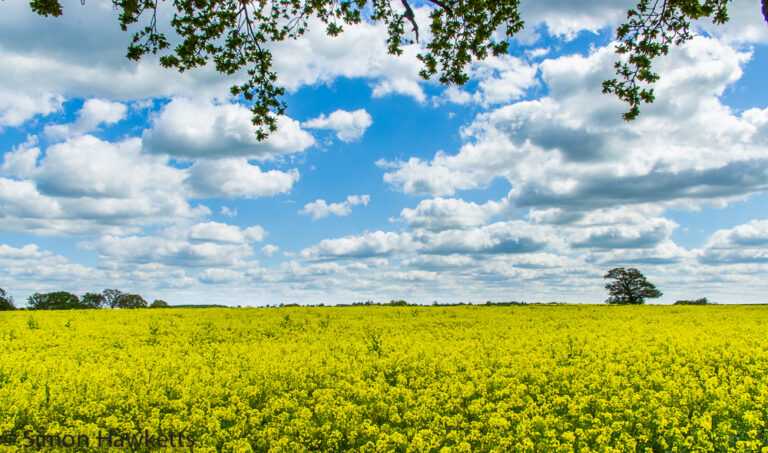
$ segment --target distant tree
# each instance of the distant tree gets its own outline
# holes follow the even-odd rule
[[[97,293],[85,293],[81,298],[81,305],[85,308],[95,309],[102,308],[106,303],[106,298],[103,294]]]
[[[9,311],[17,309],[14,304],[14,300],[12,296],[9,295],[8,296],[4,288],[0,288],[0,311]]]
[[[102,294],[105,298],[105,303],[111,308],[116,308],[118,299],[123,293],[117,289],[106,289],[102,291]]]
[[[709,305],[710,303],[706,297],[694,300],[679,300],[674,303],[674,305]]]
[[[407,301],[403,300],[392,300],[386,305],[393,306],[408,306],[408,305]]]
[[[648,282],[644,275],[635,268],[614,268],[604,275],[604,279],[608,279],[613,280],[605,284],[605,288],[609,291],[609,297],[606,301],[611,304],[644,304],[646,298],[657,298],[663,295],[652,283]]]
[[[43,293],[35,293],[28,298],[28,305],[35,310],[61,310],[85,308],[81,303],[78,296],[68,292],[62,291],[57,292]]]
[[[117,298],[115,307],[123,309],[148,308],[148,303],[140,295],[121,293]]]
[[[170,308],[170,305],[166,302],[167,301],[155,299],[149,306],[149,308]]]

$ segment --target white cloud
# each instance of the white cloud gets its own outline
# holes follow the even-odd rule
[[[299,174],[296,169],[292,169],[287,172],[276,170],[262,171],[259,166],[250,164],[246,159],[223,159],[219,160],[205,160],[197,161],[188,171],[188,176],[185,182],[190,188],[194,196],[207,198],[212,197],[243,197],[247,198],[273,196],[277,194],[289,192],[295,182],[299,180]]]
[[[194,224],[188,227],[180,226],[176,226],[170,227],[165,230],[165,235],[171,238],[176,239],[189,240],[193,242],[247,243],[254,242],[261,242],[266,235],[266,231],[262,227],[257,225],[242,229],[236,225],[232,225],[216,222],[204,222]]]
[[[575,248],[610,249],[651,248],[669,239],[671,234],[678,224],[665,218],[651,218],[639,224],[631,225],[616,225],[585,228],[575,232],[569,237],[571,246]]]
[[[728,229],[718,230],[708,239],[702,250],[699,251],[701,261],[708,264],[729,263],[768,263],[768,220],[753,220],[747,223]]]
[[[442,99],[455,103],[464,104],[472,102],[486,106],[505,103],[518,99],[524,96],[527,90],[537,84],[536,76],[539,65],[526,63],[519,58],[508,55],[491,56],[483,60],[473,62],[469,69],[470,80],[477,81],[477,86],[472,92],[452,86],[443,91]]]
[[[457,253],[478,254],[514,254],[539,252],[559,240],[550,228],[531,225],[523,221],[509,221],[507,222],[500,222],[477,228],[461,230],[447,230],[424,236],[424,243],[423,252],[434,254],[453,254]]]
[[[316,118],[307,121],[302,124],[303,127],[313,129],[323,129],[335,131],[337,138],[347,143],[362,139],[366,130],[372,123],[372,118],[365,109],[359,109],[351,112],[341,110],[337,110],[326,117],[323,113]]]
[[[167,158],[142,154],[140,139],[129,139],[113,144],[88,135],[67,140],[48,147],[43,158],[35,162],[40,151],[35,148],[18,147],[4,163],[3,171],[21,179],[0,179],[0,186],[4,187],[0,197],[4,230],[20,230],[42,234],[67,235],[90,234],[104,232],[124,234],[135,230],[136,225],[165,224],[181,219],[193,219],[208,212],[207,208],[189,206],[183,185],[185,171],[167,165]]]
[[[490,201],[482,205],[453,198],[448,199],[436,198],[421,201],[415,209],[404,208],[399,216],[412,228],[424,228],[429,230],[462,229],[484,224],[491,217],[502,212],[504,208],[502,203]]]
[[[267,244],[260,250],[261,256],[265,257],[266,258],[271,258],[275,253],[279,251],[279,247],[272,244]]]
[[[218,104],[208,100],[200,99],[174,98],[153,120],[151,129],[146,130],[142,137],[146,148],[155,153],[163,153],[182,158],[223,158],[239,156],[260,160],[269,160],[281,155],[299,152],[314,144],[312,136],[301,128],[298,122],[284,116],[277,117],[278,130],[261,143],[257,140],[250,110],[239,104]]]
[[[271,46],[274,57],[273,63],[278,75],[278,82],[291,91],[295,91],[302,86],[329,83],[340,77],[372,79],[373,96],[382,96],[390,94],[399,94],[411,97],[420,102],[426,99],[418,73],[422,66],[416,55],[422,50],[419,45],[404,45],[402,56],[389,55],[387,51],[387,30],[385,25],[380,23],[375,25],[365,22],[355,25],[346,25],[343,33],[337,37],[330,37],[325,33],[326,25],[314,18],[309,20],[309,30],[303,38],[296,40],[288,40]],[[416,14],[421,18],[428,14],[429,8],[416,8]]]
[[[60,110],[64,101],[63,97],[59,95],[50,93],[26,94],[0,88],[0,129],[4,126],[14,127],[19,126],[31,118],[37,115],[45,116]]]
[[[3,159],[3,163],[0,169],[3,174],[25,178],[30,177],[34,171],[41,152],[37,146],[38,140],[36,136],[28,136],[26,142],[20,145],[13,147],[13,150],[4,154]]]
[[[311,215],[314,221],[331,215],[344,216],[350,215],[352,206],[361,205],[367,205],[370,199],[370,195],[365,195],[349,195],[345,202],[327,204],[325,200],[319,199],[313,202],[306,204],[299,214],[306,215]]]
[[[243,273],[235,270],[224,268],[209,268],[198,274],[198,279],[202,282],[208,284],[212,284],[229,283],[240,280],[244,277]]]
[[[220,212],[221,214],[226,216],[229,217],[233,217],[237,216],[237,208],[230,208],[226,206],[222,206]]]
[[[243,260],[254,255],[251,247],[245,244],[237,244],[207,241],[199,242],[173,239],[156,236],[130,236],[124,237],[104,236],[94,240],[80,242],[79,246],[84,249],[97,251],[101,260],[110,262],[144,264],[149,263],[158,263],[175,266],[199,267],[206,266],[238,266],[243,265]]]
[[[465,143],[457,154],[451,155],[439,150],[430,161],[412,157],[409,161],[377,162],[387,170],[383,180],[405,193],[436,196],[451,195],[457,191],[485,187],[497,177],[505,178],[512,187],[509,196],[511,205],[520,208],[558,208],[570,212],[606,208],[621,204],[644,204],[651,203],[690,208],[705,203],[720,203],[768,188],[768,162],[765,158],[761,117],[758,110],[739,116],[722,104],[718,97],[728,85],[741,77],[741,67],[751,56],[709,38],[697,37],[682,49],[673,49],[669,57],[660,59],[657,66],[662,77],[656,88],[656,103],[643,107],[641,117],[631,124],[621,121],[620,113],[627,108],[613,97],[599,93],[601,80],[612,77],[615,55],[612,46],[596,50],[587,57],[574,55],[545,60],[541,65],[542,77],[549,90],[549,96],[535,100],[519,102],[479,115],[473,124],[463,130]]]
[[[377,231],[357,236],[350,236],[333,239],[324,239],[318,244],[301,251],[300,257],[307,260],[342,259],[356,259],[376,257],[384,257],[396,253],[406,251],[412,251],[420,247],[409,233],[400,234],[392,232]]]
[[[115,102],[99,99],[87,99],[77,114],[78,118],[75,122],[66,124],[50,125],[46,126],[44,130],[46,135],[53,138],[66,138],[85,134],[94,131],[100,124],[110,125],[118,122],[125,118],[127,112],[127,108],[125,104],[119,102]]]

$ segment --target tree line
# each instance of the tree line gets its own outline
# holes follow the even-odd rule
[[[125,293],[117,289],[105,289],[100,293],[88,292],[80,297],[67,291],[59,291],[44,293],[35,293],[27,298],[27,309],[34,310],[56,310],[79,309],[98,309],[108,307],[114,309],[159,308],[169,308],[170,306],[167,302],[157,299],[150,304],[141,296],[137,294]],[[0,288],[0,311],[17,310],[12,296],[8,295],[4,288]]]
[[[150,305],[140,295],[124,293],[116,289],[106,289],[99,293],[87,293],[80,297],[65,291],[61,291],[45,293],[35,293],[27,298],[28,308],[34,310],[95,309],[106,307],[124,309],[147,308],[167,308],[171,306],[163,300],[154,300]],[[637,305],[644,304],[646,299],[662,297],[662,293],[636,268],[622,268],[610,269],[603,278],[610,281],[604,285],[610,295],[606,302],[610,304],[625,305]],[[16,310],[13,299],[4,289],[0,287],[0,311]],[[353,302],[352,306],[366,305],[391,306],[407,306],[412,305],[404,300],[392,300],[387,303],[379,303],[369,300],[365,302]],[[677,300],[674,305],[708,305],[712,303],[705,298],[693,300]],[[524,302],[488,302],[484,305],[524,305]],[[280,304],[279,307],[299,306],[299,304]],[[435,301],[432,305],[444,305]],[[349,304],[338,304],[337,306],[349,306]]]

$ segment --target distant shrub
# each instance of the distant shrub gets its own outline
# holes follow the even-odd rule
[[[694,300],[679,300],[674,303],[674,305],[709,305],[711,304],[707,299],[706,297]]]
[[[170,308],[170,305],[166,302],[164,300],[160,300],[156,299],[149,306],[149,308]]]
[[[16,309],[13,298],[6,293],[5,289],[0,288],[0,311],[8,311]]]
[[[385,305],[394,306],[408,306],[409,304],[404,300],[400,300],[394,301],[396,300],[391,300],[390,302]]]

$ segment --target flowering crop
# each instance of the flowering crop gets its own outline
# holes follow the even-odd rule
[[[34,440],[41,451],[61,451],[61,442],[88,441],[73,450],[98,451],[97,439],[109,438],[127,451],[155,449],[162,437],[182,445],[203,451],[518,452],[768,452],[768,310],[764,307],[676,307],[642,306],[385,307],[381,306],[249,309],[94,310],[0,313],[0,433],[0,451],[23,451]],[[141,436],[155,443],[129,444]]]

